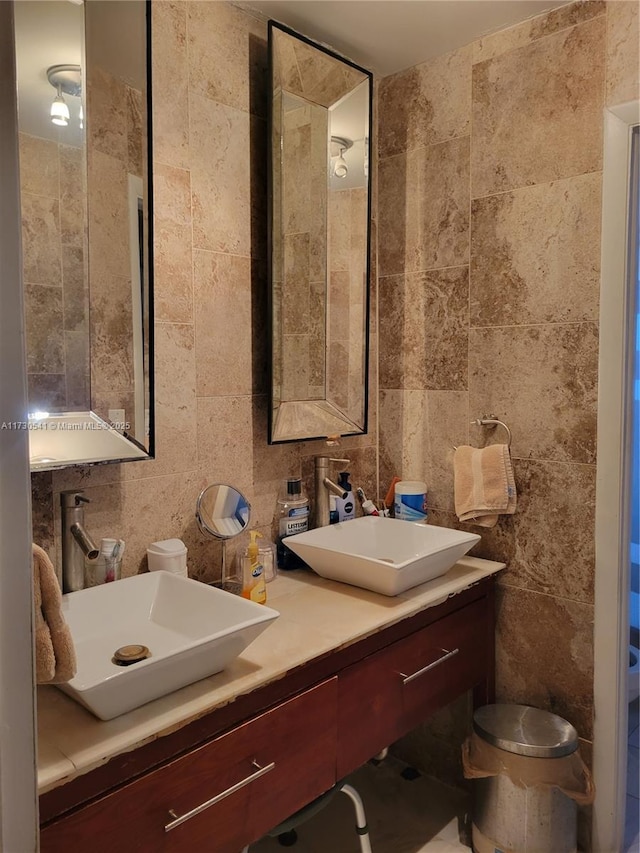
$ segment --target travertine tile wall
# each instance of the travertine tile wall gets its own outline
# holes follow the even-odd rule
[[[499,576],[497,654],[497,700],[528,703],[555,711],[573,722],[585,742],[593,737],[593,645],[594,519],[603,107],[638,97],[638,4],[593,0],[564,7],[382,80],[379,93],[380,319],[380,448],[382,485],[392,474],[427,479],[433,522],[458,527],[453,508],[452,445],[504,440],[504,435],[486,436],[469,421],[490,412],[512,427],[514,466],[519,496],[518,512],[484,534],[478,555],[506,561],[509,568]],[[453,753],[442,744],[457,719],[446,715],[402,745],[406,756],[428,765],[430,753],[449,771]]]
[[[30,410],[59,411],[85,409],[89,407],[87,282],[84,216],[84,156],[81,148],[24,133],[19,133],[22,222],[23,237],[28,388]]]
[[[91,408],[107,420],[110,410],[123,410],[122,421],[130,424],[128,431],[135,435],[140,434],[140,425],[135,423],[135,378],[133,336],[134,312],[133,307],[130,217],[129,208],[129,175],[142,179],[144,170],[143,161],[142,93],[115,75],[91,63],[87,70],[87,132],[88,240],[91,308],[89,313],[90,341]],[[91,37],[98,35],[90,25],[87,29],[87,56],[92,57]],[[133,248],[137,254],[137,243]]]
[[[153,2],[153,32],[156,394],[157,456],[153,461],[67,470],[33,477],[34,536],[60,563],[59,490],[81,486],[92,502],[86,509],[87,528],[96,539],[113,533],[127,540],[124,573],[133,575],[146,567],[145,547],[152,541],[175,536],[183,539],[189,548],[189,572],[196,577],[215,580],[220,570],[220,546],[197,531],[194,514],[198,491],[210,482],[229,482],[243,490],[252,504],[252,523],[271,535],[278,488],[282,477],[301,473],[310,486],[313,474],[313,455],[326,451],[323,441],[267,446],[266,185],[266,140],[267,74],[266,25],[225,2]],[[351,458],[354,483],[376,493],[376,445],[375,396],[373,392],[369,435],[344,440],[341,450]],[[372,378],[376,377],[374,336]]]

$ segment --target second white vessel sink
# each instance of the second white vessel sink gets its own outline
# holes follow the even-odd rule
[[[413,587],[444,574],[481,539],[479,535],[436,526],[381,517],[370,516],[331,525],[288,537],[285,543],[318,574],[324,577],[391,596],[395,596]]]
[[[139,575],[64,595],[62,607],[74,641],[78,664],[77,674],[69,683],[56,685],[101,719],[108,720],[186,685],[221,671],[249,645],[279,614],[275,610],[190,579],[162,571]],[[114,662],[114,653],[124,648],[124,656],[131,655],[135,646],[147,647],[149,653],[147,657],[124,666]]]

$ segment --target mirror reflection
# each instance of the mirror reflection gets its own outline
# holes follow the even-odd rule
[[[18,94],[20,174],[23,233],[23,263],[32,471],[74,464],[147,457],[152,451],[150,280],[147,133],[147,4],[142,0],[121,3],[93,0],[80,4],[59,0],[21,0],[15,3],[16,59]]]
[[[367,421],[368,271],[370,185],[369,174],[371,74],[271,21],[269,35],[272,75],[271,129],[272,163],[271,234],[271,342],[272,350],[270,442],[366,432]]]
[[[225,484],[213,484],[203,489],[198,498],[196,508],[196,518],[201,531],[220,539],[230,539],[241,533],[249,525],[251,507],[244,495],[232,486]]]

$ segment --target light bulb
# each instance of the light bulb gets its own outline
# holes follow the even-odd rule
[[[81,102],[79,112],[79,126],[81,130],[84,128],[84,121],[83,106]]]
[[[346,178],[348,171],[348,167],[346,162],[343,157],[341,152],[340,156],[336,159],[334,167],[334,175],[338,178]]]
[[[50,113],[52,123],[59,126],[68,126],[70,115],[68,107],[64,99],[61,94],[59,88],[58,94],[52,103]]]

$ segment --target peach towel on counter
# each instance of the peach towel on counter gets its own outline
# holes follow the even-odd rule
[[[62,596],[53,565],[45,551],[36,544],[32,544],[33,566],[33,581],[35,616],[35,635],[36,679],[37,683],[56,683],[68,681],[74,677],[77,669],[75,649],[71,634],[62,614]]]
[[[454,455],[454,484],[455,510],[460,521],[466,521],[488,528],[496,525],[499,514],[511,514],[515,513],[517,498],[512,465],[508,445],[498,444],[482,448],[463,446],[457,448]]]

